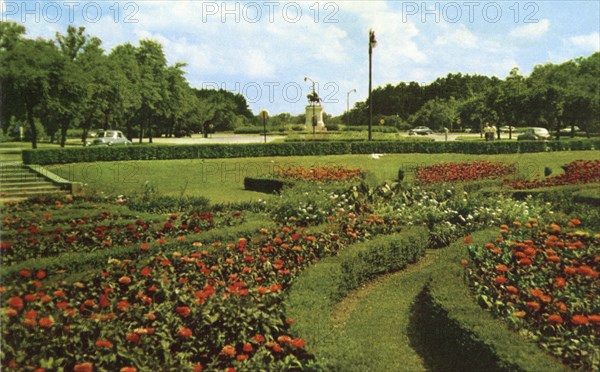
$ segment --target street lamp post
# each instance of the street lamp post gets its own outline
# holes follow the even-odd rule
[[[313,111],[312,119],[313,135],[315,135],[316,128],[317,124],[317,121],[315,111],[315,102],[311,102],[312,107],[313,107],[312,111]],[[315,97],[315,81],[312,79],[308,77],[305,77],[304,79],[305,83],[308,79],[309,80],[312,82],[312,89],[313,97]]]
[[[354,92],[354,93],[357,92],[356,89],[353,89],[347,92],[347,124],[349,127],[350,123],[350,119],[349,102],[349,95]]]
[[[372,126],[373,106],[372,97],[371,92],[372,94],[372,50],[377,44],[374,31],[371,28],[369,31],[369,117],[368,136],[368,140],[371,141],[372,139]]]

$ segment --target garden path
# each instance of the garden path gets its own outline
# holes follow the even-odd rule
[[[395,370],[399,371],[410,370],[426,370],[426,365],[421,357],[411,346],[408,334],[411,307],[417,296],[430,277],[430,271],[440,254],[440,250],[428,250],[425,256],[416,263],[408,266],[405,270],[383,276],[352,292],[333,308],[331,322],[335,331],[339,336],[334,338],[345,343],[353,344],[352,350],[357,352],[344,357],[344,365],[361,366],[361,360],[374,360],[367,355],[378,355],[378,365],[363,366],[371,370]]]

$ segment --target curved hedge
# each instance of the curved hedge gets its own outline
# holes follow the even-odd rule
[[[24,164],[58,164],[84,162],[107,161],[189,159],[200,158],[224,158],[247,157],[327,155],[386,153],[448,153],[493,154],[575,150],[591,150],[600,148],[600,140],[584,140],[580,141],[538,142],[533,141],[495,142],[456,141],[448,142],[399,141],[327,142],[294,142],[259,144],[212,144],[178,145],[137,145],[117,147],[87,147],[23,150],[22,155]]]
[[[508,328],[506,322],[500,319],[496,319],[478,305],[470,294],[470,290],[464,279],[464,270],[459,261],[466,256],[466,249],[463,241],[457,241],[444,250],[432,273],[431,280],[418,298],[413,308],[414,342],[417,349],[421,348],[420,353],[430,357],[429,365],[434,369],[441,367],[451,370],[526,371],[569,371],[569,368],[540,349],[533,340],[524,337]],[[473,235],[473,242],[482,243],[489,241],[497,236],[497,231],[484,231]],[[457,364],[453,366],[447,365],[449,358]],[[445,362],[444,366],[437,365],[436,360]]]

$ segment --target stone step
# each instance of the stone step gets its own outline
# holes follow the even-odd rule
[[[4,189],[0,190],[0,197],[6,197],[25,196],[43,194],[50,194],[61,193],[61,190],[54,186],[42,185],[37,186],[18,188]]]

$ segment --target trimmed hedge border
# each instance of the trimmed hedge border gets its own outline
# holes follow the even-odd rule
[[[209,144],[187,145],[139,145],[116,147],[87,147],[23,150],[22,155],[24,164],[37,164],[41,165],[85,162],[143,160],[197,159],[249,157],[287,156],[392,153],[446,153],[491,154],[581,150],[592,150],[600,148],[600,140],[559,141],[543,142],[529,141],[507,142],[482,142],[462,141],[444,142],[402,141],[324,142],[294,142],[259,144]]]
[[[244,177],[244,189],[246,190],[260,192],[269,194],[278,193],[285,187],[290,187],[294,185],[294,182],[290,181],[276,179],[270,178],[266,178]]]
[[[414,318],[415,332],[428,332],[427,342],[435,354],[454,355],[454,359],[461,363],[461,368],[472,370],[524,371],[570,371],[568,367],[539,348],[533,340],[524,337],[509,328],[504,320],[495,318],[479,306],[470,294],[470,290],[464,279],[464,270],[459,261],[466,256],[466,249],[462,240],[454,243],[444,250],[432,273],[431,281],[422,292],[414,306]],[[483,244],[496,238],[498,234],[496,230],[487,230],[472,235],[474,244]],[[465,363],[465,357],[477,357]]]

